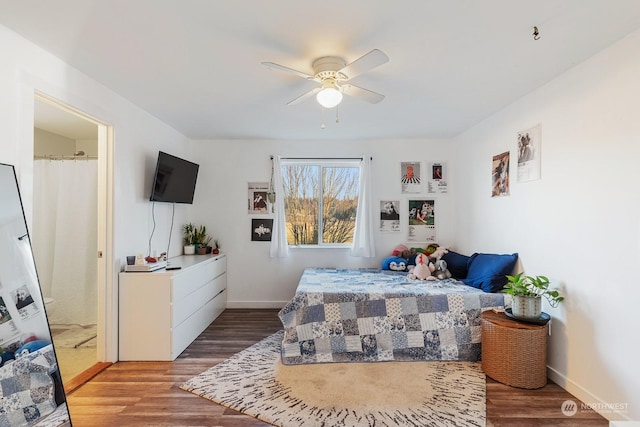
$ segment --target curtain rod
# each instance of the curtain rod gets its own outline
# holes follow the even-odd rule
[[[282,157],[283,160],[363,160],[363,157]],[[270,157],[273,161],[274,157],[275,156],[271,155]],[[373,160],[372,156],[369,160]]]

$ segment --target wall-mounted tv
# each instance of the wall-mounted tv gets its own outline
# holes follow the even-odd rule
[[[178,203],[192,204],[195,190],[199,165],[172,155],[159,151],[157,164],[152,187],[150,201]]]

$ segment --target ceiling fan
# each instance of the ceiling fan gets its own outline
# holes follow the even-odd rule
[[[375,104],[383,100],[385,96],[367,89],[348,83],[354,77],[390,61],[387,55],[378,49],[374,49],[349,64],[342,58],[335,56],[327,56],[316,59],[312,64],[313,75],[308,74],[288,67],[271,62],[262,62],[266,67],[287,72],[317,83],[319,86],[303,94],[287,103],[287,105],[294,105],[314,95],[319,103],[326,108],[333,108],[341,102],[344,94]]]

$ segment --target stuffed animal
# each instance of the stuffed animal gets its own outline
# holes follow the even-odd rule
[[[410,249],[406,246],[401,244],[397,246],[396,246],[392,252],[392,255],[397,257],[401,256],[404,251],[408,251]]]
[[[437,280],[431,273],[435,270],[435,266],[429,260],[428,256],[424,254],[420,253],[415,257],[416,265],[410,271],[409,278],[417,280]]]
[[[433,276],[439,280],[443,280],[446,279],[451,278],[451,274],[447,268],[447,264],[445,260],[441,259],[439,259],[433,264],[435,265],[435,269],[432,274]]]
[[[17,359],[27,354],[32,353],[50,344],[50,342],[43,340],[37,340],[33,341],[29,341],[16,350],[15,354],[15,358]]]
[[[448,249],[440,247],[438,247],[430,254],[430,258],[437,260],[441,259],[443,255],[448,253],[449,252]]]
[[[423,252],[429,256],[433,256],[431,255],[437,250],[439,246],[437,243],[432,243],[434,244],[429,244]]]
[[[407,260],[401,257],[395,256],[390,256],[383,260],[381,267],[383,270],[402,271],[407,271],[408,267]]]

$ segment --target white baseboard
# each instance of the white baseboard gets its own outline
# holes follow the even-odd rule
[[[290,301],[227,301],[226,307],[230,309],[280,309],[286,305]]]
[[[551,367],[547,366],[547,372],[548,378],[573,395],[578,399],[585,403],[586,407],[582,408],[578,406],[578,411],[592,411],[597,412],[609,421],[631,421],[625,407],[626,403],[615,403],[607,402],[585,389]]]

